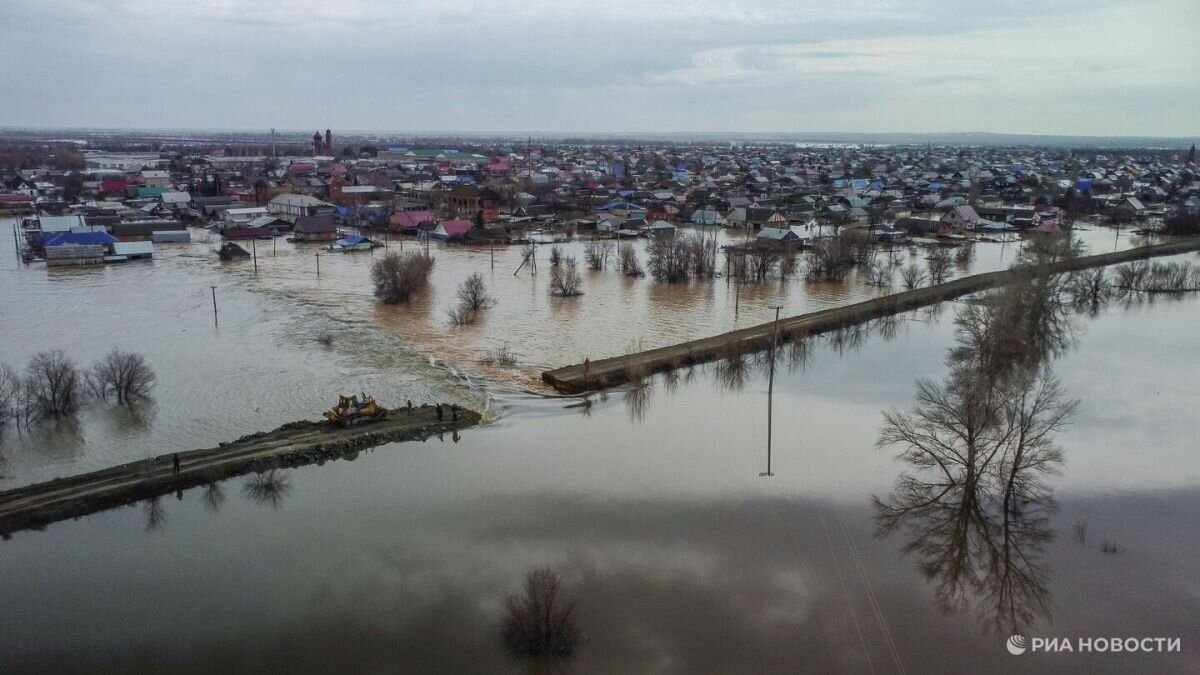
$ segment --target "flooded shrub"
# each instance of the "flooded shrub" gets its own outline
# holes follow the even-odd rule
[[[858,265],[864,265],[873,261],[877,248],[876,243],[872,235],[867,231],[859,229],[844,231],[839,238],[853,264]]]
[[[610,242],[604,241],[592,241],[587,244],[584,249],[584,254],[585,262],[588,268],[594,271],[599,271],[605,269],[608,258],[612,250],[613,246]]]
[[[756,242],[747,250],[745,272],[747,281],[756,282],[764,282],[783,258],[783,248],[771,242]]]
[[[75,411],[81,402],[83,394],[83,378],[76,364],[61,350],[39,352],[30,360],[22,386],[35,413],[44,416],[58,416],[68,414]]]
[[[322,332],[317,338],[318,343],[324,346],[328,347],[333,344],[334,339],[332,334],[328,332]]]
[[[974,260],[975,254],[975,242],[968,241],[961,246],[956,250],[954,258],[956,263],[961,266],[965,266]]]
[[[476,313],[462,303],[447,311],[448,320],[451,326],[460,326],[473,324],[475,321]]]
[[[675,238],[683,243],[692,275],[697,278],[710,277],[714,276],[716,269],[716,236],[694,235]]]
[[[569,655],[578,642],[579,634],[573,618],[574,603],[565,597],[560,576],[550,569],[536,569],[527,574],[522,592],[507,596],[505,603],[506,613],[502,628],[502,636],[509,649],[517,653],[535,655]]]
[[[818,240],[810,250],[807,259],[806,278],[811,281],[841,281],[845,279],[854,264],[854,259],[846,245],[846,241],[838,236],[834,238]]]
[[[516,365],[518,360],[517,355],[509,349],[505,344],[486,354],[482,362],[487,365],[493,365],[507,367],[511,367]]]
[[[21,385],[20,378],[15,369],[5,363],[0,365],[0,426],[2,426],[11,418],[17,417],[19,405],[21,398]]]
[[[618,251],[618,257],[620,270],[623,275],[630,277],[639,277],[644,276],[645,272],[637,255],[636,250],[632,244],[624,243],[619,246]]]
[[[927,267],[928,277],[930,285],[942,284],[951,276],[952,256],[948,249],[937,245],[931,252],[927,260]]]
[[[485,309],[494,305],[497,300],[488,294],[487,289],[481,274],[475,273],[466,279],[460,286],[458,290],[458,296],[461,305],[473,312]]]
[[[134,400],[148,398],[150,391],[156,383],[156,375],[140,354],[124,352],[114,349],[93,366],[92,374],[94,390],[99,397],[105,399],[111,394],[115,397],[118,403],[127,403]]]
[[[908,290],[912,290],[917,288],[923,283],[925,276],[924,271],[914,262],[909,264],[901,271],[901,277],[904,287]]]
[[[689,252],[683,238],[671,238],[664,237],[652,239],[647,249],[649,271],[655,280],[661,283],[686,283],[690,278]]]
[[[885,264],[877,261],[871,263],[867,266],[866,273],[867,283],[874,286],[883,287],[890,286],[892,282],[892,268]]]
[[[371,269],[371,276],[376,297],[387,304],[396,304],[407,303],[420,291],[426,287],[434,265],[434,258],[421,252],[389,253],[374,262]]]
[[[550,250],[549,262],[552,266],[556,266],[560,264],[563,255],[561,246],[557,245],[553,245]]]
[[[1120,552],[1121,550],[1115,543],[1108,541],[1102,541],[1100,548],[1101,552],[1111,554],[1115,554]]]
[[[565,255],[559,265],[552,268],[550,287],[549,291],[551,295],[562,297],[573,297],[582,295],[582,279],[578,271],[575,257]]]

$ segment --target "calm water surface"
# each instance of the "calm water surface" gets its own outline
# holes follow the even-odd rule
[[[734,327],[734,290],[720,282],[677,289],[585,271],[585,297],[563,302],[546,297],[547,263],[533,276],[515,276],[517,249],[499,250],[493,276],[487,249],[439,249],[433,292],[409,308],[378,307],[366,282],[371,256],[321,256],[321,281],[315,280],[315,250],[279,243],[276,258],[260,246],[260,269],[214,263],[205,243],[161,249],[154,263],[60,272],[0,261],[3,360],[18,365],[38,349],[59,348],[88,363],[115,345],[145,353],[161,377],[153,404],[133,411],[93,405],[69,422],[2,437],[4,487],[177,449],[201,447],[300,417],[314,417],[335,391],[366,389],[385,400],[455,400],[489,408],[491,424],[455,437],[381,447],[356,459],[288,471],[282,488],[263,494],[238,479],[14,536],[0,545],[0,603],[21,610],[3,615],[2,672],[278,671],[483,672],[897,672],[897,662],[908,672],[1195,672],[1200,666],[1200,537],[1200,461],[1196,461],[1194,375],[1184,366],[1200,359],[1200,300],[1112,304],[1093,317],[1076,316],[1076,345],[1053,365],[1068,395],[1081,401],[1072,424],[1056,436],[1066,461],[1045,483],[1056,504],[1038,528],[995,543],[1014,553],[1004,566],[983,565],[978,540],[946,535],[947,551],[975,565],[980,582],[940,603],[951,577],[908,548],[909,531],[879,535],[871,498],[887,498],[904,466],[875,444],[885,410],[911,406],[916,377],[942,378],[956,304],[900,317],[893,325],[816,340],[804,364],[781,358],[775,377],[772,477],[766,477],[767,378],[761,362],[737,370],[720,363],[591,399],[589,406],[521,393],[538,366],[706,335]],[[586,640],[568,661],[536,664],[507,656],[498,636],[503,600],[535,566],[552,566],[566,580]],[[993,618],[1018,608],[1028,636],[1180,636],[1185,651],[1167,655],[1008,655]],[[743,289],[736,325],[765,319],[767,303],[784,297],[790,314],[867,297],[876,291],[855,281],[835,288],[792,282]],[[450,330],[444,318],[458,280],[482,270],[501,301],[478,326]],[[517,370],[490,372],[478,361],[501,342],[523,355]],[[995,269],[1010,262],[1014,247],[980,245],[974,270]],[[1087,234],[1093,252],[1128,241],[1102,230]],[[210,285],[218,285],[219,326],[212,326]]]

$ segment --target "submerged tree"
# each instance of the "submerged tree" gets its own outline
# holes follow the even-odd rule
[[[640,277],[644,276],[645,272],[638,257],[636,250],[632,244],[624,243],[618,247],[618,257],[620,270],[622,274],[628,277]]]
[[[83,392],[83,378],[76,364],[61,350],[39,352],[30,360],[22,386],[36,414],[43,416],[60,416],[74,412],[82,402]]]
[[[559,265],[553,267],[551,271],[551,278],[549,291],[551,295],[565,298],[578,296],[583,294],[582,287],[582,278],[578,271],[575,257],[565,255]]]
[[[156,382],[156,375],[140,354],[124,352],[114,349],[93,366],[92,374],[94,390],[102,398],[106,398],[111,393],[119,403],[128,403],[138,399],[146,399]]]
[[[387,304],[399,304],[409,302],[415,295],[426,287],[434,265],[434,258],[421,252],[410,252],[406,253],[389,253],[374,262],[371,269],[371,275],[376,297]]]

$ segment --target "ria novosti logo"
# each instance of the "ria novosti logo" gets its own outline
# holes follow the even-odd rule
[[[1077,652],[1086,653],[1148,653],[1181,652],[1181,638],[1149,637],[1082,637],[1074,639],[1061,637],[1035,637],[1031,639],[1021,634],[1014,634],[1007,639],[1006,647],[1011,655],[1021,655],[1027,651],[1047,653]]]

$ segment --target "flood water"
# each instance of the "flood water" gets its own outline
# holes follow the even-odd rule
[[[916,378],[945,378],[958,303],[899,317],[893,324],[815,340],[804,360],[781,358],[774,374],[771,477],[767,471],[767,367],[752,360],[744,369],[718,363],[591,399],[587,407],[521,392],[522,376],[486,381],[471,360],[503,335],[523,356],[522,369],[618,352],[624,340],[654,344],[718,333],[732,326],[732,299],[724,284],[670,289],[608,273],[585,273],[585,296],[573,307],[545,295],[547,275],[512,277],[517,250],[498,251],[496,276],[485,275],[501,302],[480,326],[449,330],[443,317],[456,279],[487,266],[488,250],[439,250],[433,294],[410,308],[377,308],[365,283],[370,256],[321,256],[321,281],[306,277],[309,252],[290,251],[260,261],[260,272],[214,263],[199,242],[147,263],[68,272],[3,265],[4,360],[18,366],[37,349],[62,348],[86,363],[116,345],[145,353],[160,375],[154,405],[135,413],[94,405],[58,428],[4,436],[5,487],[175,449],[201,447],[317,412],[337,390],[367,389],[383,400],[449,398],[489,407],[491,424],[440,440],[385,446],[346,461],[286,471],[284,484],[266,495],[241,479],[22,533],[0,544],[0,601],[5,605],[0,671],[559,672],[1195,672],[1200,666],[1200,537],[1200,464],[1195,455],[1193,365],[1200,356],[1200,298],[1117,303],[1073,318],[1074,344],[1050,364],[1068,396],[1080,402],[1070,424],[1053,435],[1065,459],[1039,480],[1046,507],[1029,503],[1019,532],[982,526],[965,534],[929,519],[883,534],[872,498],[893,498],[906,464],[876,445],[886,410],[911,408]],[[567,661],[533,662],[507,655],[499,636],[504,600],[536,566],[562,574],[585,639]],[[1008,654],[1003,644],[1013,626],[1034,637],[1181,637],[1181,654]],[[739,323],[763,320],[770,294],[786,294],[789,314],[875,293],[853,282],[827,296],[800,281],[741,297]],[[975,267],[1000,266],[999,248],[980,245]],[[210,285],[218,285],[219,326],[212,326]],[[945,550],[913,550],[914,531]],[[336,336],[328,348],[315,339],[326,331]]]

